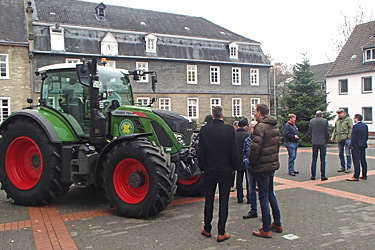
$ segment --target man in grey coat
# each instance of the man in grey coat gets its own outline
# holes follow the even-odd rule
[[[311,180],[315,180],[316,172],[316,166],[318,154],[320,150],[321,173],[321,181],[329,180],[328,179],[325,174],[326,162],[326,155],[327,145],[329,138],[328,122],[327,119],[323,118],[323,112],[319,110],[316,113],[316,117],[310,120],[309,131],[311,135],[311,139],[313,152],[312,154],[311,173]]]

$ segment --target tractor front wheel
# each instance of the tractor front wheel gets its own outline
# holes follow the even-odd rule
[[[165,209],[172,202],[176,188],[177,176],[175,173],[175,164],[169,164],[168,154],[164,154],[159,148],[154,146],[149,142],[145,140],[133,140],[122,142],[115,146],[108,155],[104,163],[104,187],[108,198],[117,209],[118,214],[128,217],[139,218],[143,218],[155,215]]]

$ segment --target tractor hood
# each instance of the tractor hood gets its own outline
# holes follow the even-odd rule
[[[152,110],[152,112],[159,116],[166,122],[173,132],[176,132],[184,135],[187,141],[186,140],[188,146],[191,142],[191,138],[194,132],[194,123],[190,120],[178,113],[166,110],[156,109]]]

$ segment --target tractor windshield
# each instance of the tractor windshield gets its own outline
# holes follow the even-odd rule
[[[114,100],[118,101],[120,105],[133,105],[133,96],[130,82],[128,76],[123,73],[117,69],[116,70],[108,67],[104,68],[103,66],[98,69],[99,75],[98,73],[99,79],[102,84],[99,91],[103,96],[103,101],[105,106],[107,101],[109,103]]]

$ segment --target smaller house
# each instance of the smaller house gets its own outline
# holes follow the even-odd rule
[[[356,114],[362,114],[364,118],[364,122],[368,125],[370,133],[370,137],[374,137],[375,131],[374,115],[375,103],[374,83],[375,77],[375,21],[357,25],[339,55],[326,75],[328,111],[334,112],[341,107],[346,110],[348,114],[352,117]],[[331,121],[332,125],[335,122]]]

